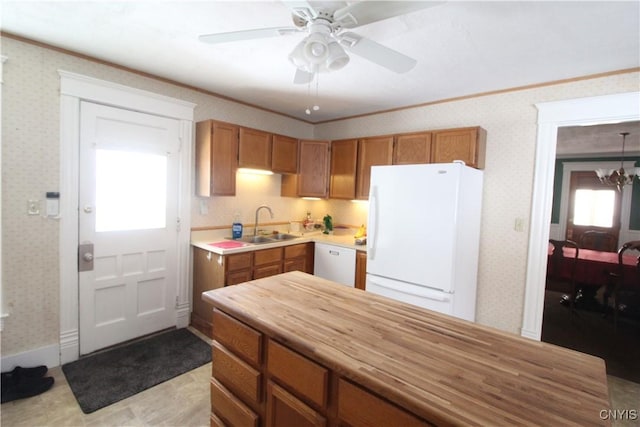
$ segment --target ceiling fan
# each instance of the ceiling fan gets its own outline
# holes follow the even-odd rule
[[[198,40],[208,43],[222,43],[286,35],[296,33],[308,33],[306,37],[295,46],[287,58],[297,67],[293,83],[304,84],[312,81],[316,73],[333,71],[343,68],[350,60],[345,50],[397,73],[407,72],[416,65],[416,60],[355,33],[345,30],[437,5],[444,2],[418,1],[361,1],[351,4],[341,1],[282,1],[291,10],[294,27],[274,27],[201,35]]]

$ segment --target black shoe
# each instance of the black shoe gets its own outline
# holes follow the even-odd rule
[[[1,403],[4,403],[19,399],[35,396],[48,390],[53,386],[54,380],[52,377],[47,377],[43,378],[25,378],[17,383],[2,383]]]
[[[47,366],[42,365],[30,368],[24,368],[19,366],[15,367],[12,371],[3,373],[1,375],[1,382],[10,382],[17,383],[24,379],[38,378],[42,378],[46,374],[48,370]]]

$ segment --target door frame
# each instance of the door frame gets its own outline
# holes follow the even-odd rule
[[[540,103],[535,104],[538,114],[537,138],[530,226],[526,273],[523,318],[520,335],[539,341],[541,337],[545,282],[549,236],[550,230],[558,127],[568,126],[602,124],[640,120],[640,92],[628,92],[618,94]]]
[[[180,134],[181,144],[178,207],[179,223],[177,257],[178,285],[176,291],[176,327],[185,327],[189,325],[190,303],[189,270],[190,214],[192,162],[193,117],[195,104],[173,98],[70,72],[59,70],[60,80],[60,216],[59,257],[60,279],[60,329],[59,334],[60,364],[79,359],[79,320],[77,254],[79,239],[78,235],[80,114],[80,101],[86,101],[180,120]]]

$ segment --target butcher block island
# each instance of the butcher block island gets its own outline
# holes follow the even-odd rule
[[[610,409],[604,363],[601,359],[556,346],[527,339],[344,286],[304,273],[295,271],[202,293],[203,299],[213,305],[212,377],[211,382],[211,426],[354,426],[497,425],[610,425],[601,415]]]

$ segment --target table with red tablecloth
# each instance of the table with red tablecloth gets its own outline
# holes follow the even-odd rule
[[[608,252],[585,249],[579,249],[575,273],[575,280],[576,284],[598,286],[605,285],[611,282],[610,273],[618,273],[619,269],[618,262],[618,254],[615,252]],[[623,286],[627,287],[640,287],[640,276],[637,269],[637,257],[633,255],[623,255],[623,273],[624,281]],[[569,275],[571,265],[571,261],[575,255],[575,249],[564,247],[563,252],[564,259],[568,262],[563,262],[561,267],[563,276]],[[553,251],[553,246],[549,244],[549,257]],[[548,267],[551,263],[549,258]]]

